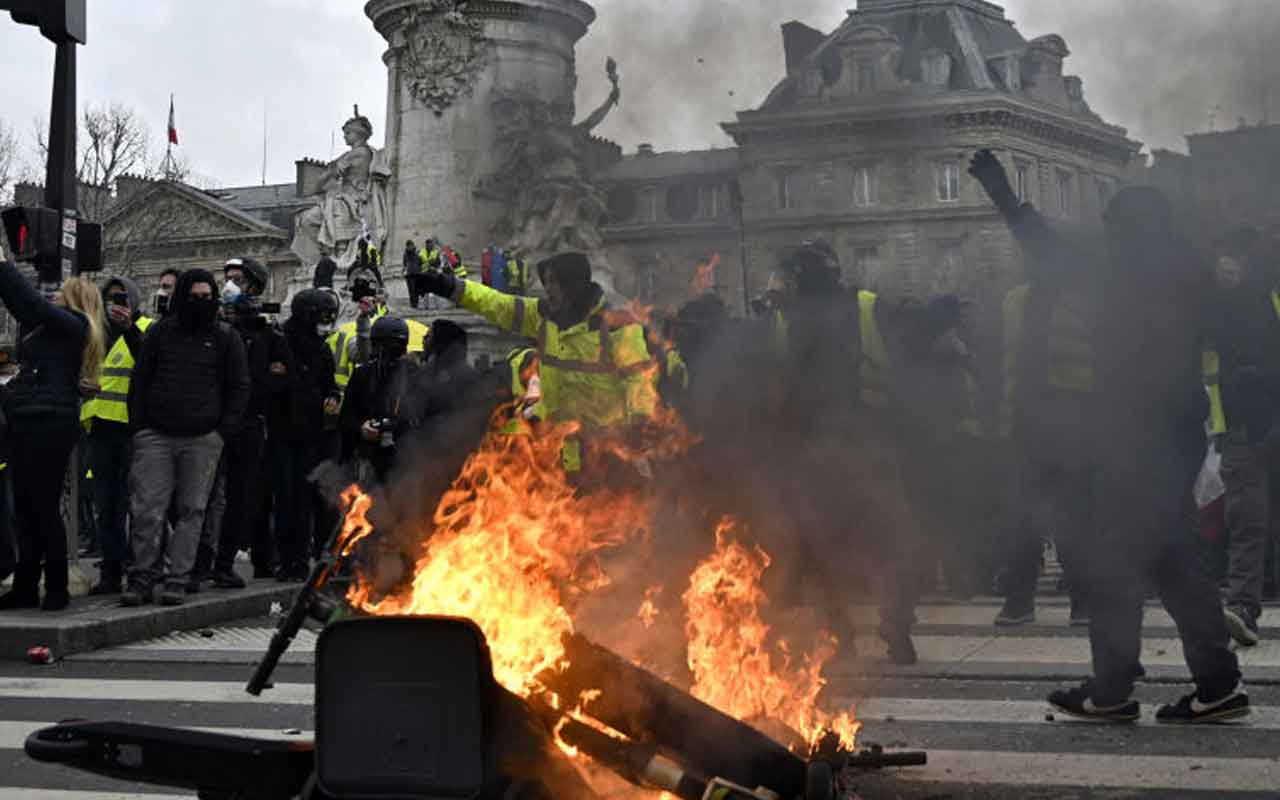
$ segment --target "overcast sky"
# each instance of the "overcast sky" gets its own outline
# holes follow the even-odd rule
[[[181,150],[196,173],[224,186],[259,183],[262,176],[264,116],[267,126],[267,182],[292,181],[295,158],[329,158],[335,134],[355,103],[376,123],[375,144],[382,141],[386,88],[382,40],[363,13],[364,0],[89,0],[90,43],[80,51],[80,103],[119,102],[135,108],[150,125],[157,155],[162,153],[170,92],[175,93]],[[1084,76],[1087,96],[1097,111],[1152,146],[1182,148],[1182,134],[1207,129],[1216,106],[1218,127],[1233,127],[1240,115],[1256,122],[1268,105],[1280,119],[1280,64],[1271,49],[1280,36],[1280,0],[1005,0],[1006,11],[1026,37],[1062,33],[1073,51],[1067,71]],[[826,31],[838,26],[852,0],[595,0],[600,17],[579,48],[579,110],[583,113],[605,96],[604,57],[614,55],[621,65],[625,103],[599,131],[631,150],[642,141],[663,150],[731,145],[716,124],[758,103],[783,73],[779,25],[794,18]],[[0,62],[7,86],[0,114],[30,144],[36,120],[47,117],[54,49],[35,30],[0,19]]]

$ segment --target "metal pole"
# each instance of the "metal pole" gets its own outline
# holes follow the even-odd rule
[[[38,263],[42,282],[60,281],[63,276],[76,273],[78,269],[75,252],[78,205],[76,155],[77,106],[76,79],[76,42],[68,40],[57,44],[50,119],[47,168],[45,183],[45,205],[58,211],[63,217],[63,235],[58,253],[48,258],[54,263]]]

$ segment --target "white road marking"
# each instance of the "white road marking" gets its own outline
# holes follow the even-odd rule
[[[9,678],[0,678],[0,698],[25,698],[67,700],[156,701],[179,703],[211,702],[216,703],[239,703],[269,705],[313,705],[315,691],[312,684],[277,684],[257,698],[245,693],[243,682],[220,682],[141,680],[43,679]]]

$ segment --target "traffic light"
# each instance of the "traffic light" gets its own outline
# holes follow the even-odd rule
[[[38,26],[44,36],[57,44],[69,42],[86,43],[87,31],[86,4],[85,0],[0,0],[0,10],[8,10],[16,23]]]
[[[60,250],[60,239],[61,215],[55,210],[39,207],[13,207],[0,212],[10,250],[15,261],[35,261],[42,255],[57,262]]]

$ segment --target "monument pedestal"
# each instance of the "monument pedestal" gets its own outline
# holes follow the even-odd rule
[[[452,245],[469,264],[479,264],[481,252],[489,244],[509,245],[499,238],[515,198],[484,196],[482,189],[511,165],[520,132],[566,120],[572,125],[576,84],[575,45],[595,19],[595,9],[580,0],[471,0],[460,13],[452,0],[370,0],[364,9],[389,46],[384,56],[388,71],[386,146],[392,178],[389,193],[389,253],[399,253],[407,239],[419,244],[430,235]]]

